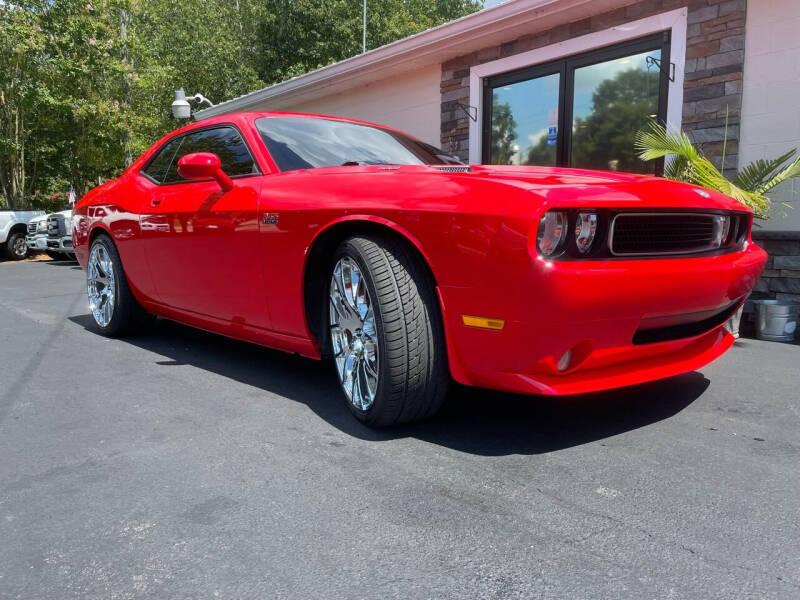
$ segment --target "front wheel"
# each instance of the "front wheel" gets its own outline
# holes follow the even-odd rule
[[[28,256],[28,250],[25,233],[19,232],[14,232],[9,235],[5,248],[6,257],[11,260],[22,260]]]
[[[329,288],[328,311],[330,342],[337,374],[351,412],[365,424],[378,427],[423,419],[433,415],[440,407],[445,397],[449,378],[440,314],[433,281],[423,262],[401,242],[378,236],[351,237],[341,244],[334,257]]]
[[[117,249],[109,236],[101,234],[92,242],[87,263],[87,292],[90,310],[99,333],[108,337],[115,337],[129,333],[146,324],[151,318],[139,304],[133,295],[128,284]]]

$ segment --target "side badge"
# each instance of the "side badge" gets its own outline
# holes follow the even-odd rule
[[[262,225],[277,225],[279,220],[279,213],[264,213],[262,220]]]

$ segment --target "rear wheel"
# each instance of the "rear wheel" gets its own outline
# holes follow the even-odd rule
[[[90,310],[98,330],[103,336],[114,337],[126,334],[143,325],[152,319],[135,299],[128,284],[118,252],[111,238],[102,233],[92,243],[87,264],[87,292]]]
[[[18,231],[10,234],[7,240],[5,248],[5,254],[8,259],[13,260],[21,260],[27,257],[28,253],[28,249],[26,239],[26,234]]]
[[[403,243],[383,237],[351,237],[341,244],[334,257],[329,288],[328,321],[336,371],[350,410],[359,420],[371,426],[384,426],[428,418],[440,408],[449,382],[441,320],[432,279],[421,261]]]

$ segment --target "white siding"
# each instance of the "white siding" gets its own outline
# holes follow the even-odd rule
[[[441,70],[440,65],[434,65],[400,76],[357,87],[342,93],[306,101],[301,100],[286,106],[283,110],[324,114],[365,120],[389,126],[408,132],[433,145],[440,147],[441,98],[440,92]]]
[[[739,157],[740,167],[759,158],[773,158],[793,148],[800,148],[800,0],[749,0],[747,10],[743,96]],[[796,179],[778,187],[771,195],[774,205],[772,219],[762,223],[763,229],[780,230],[800,230],[800,180]],[[783,208],[779,202],[788,202],[794,209]]]

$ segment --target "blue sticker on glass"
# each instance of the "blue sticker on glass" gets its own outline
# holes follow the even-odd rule
[[[557,141],[557,127],[552,126],[548,128],[547,142],[547,146],[552,146],[556,145]]]

